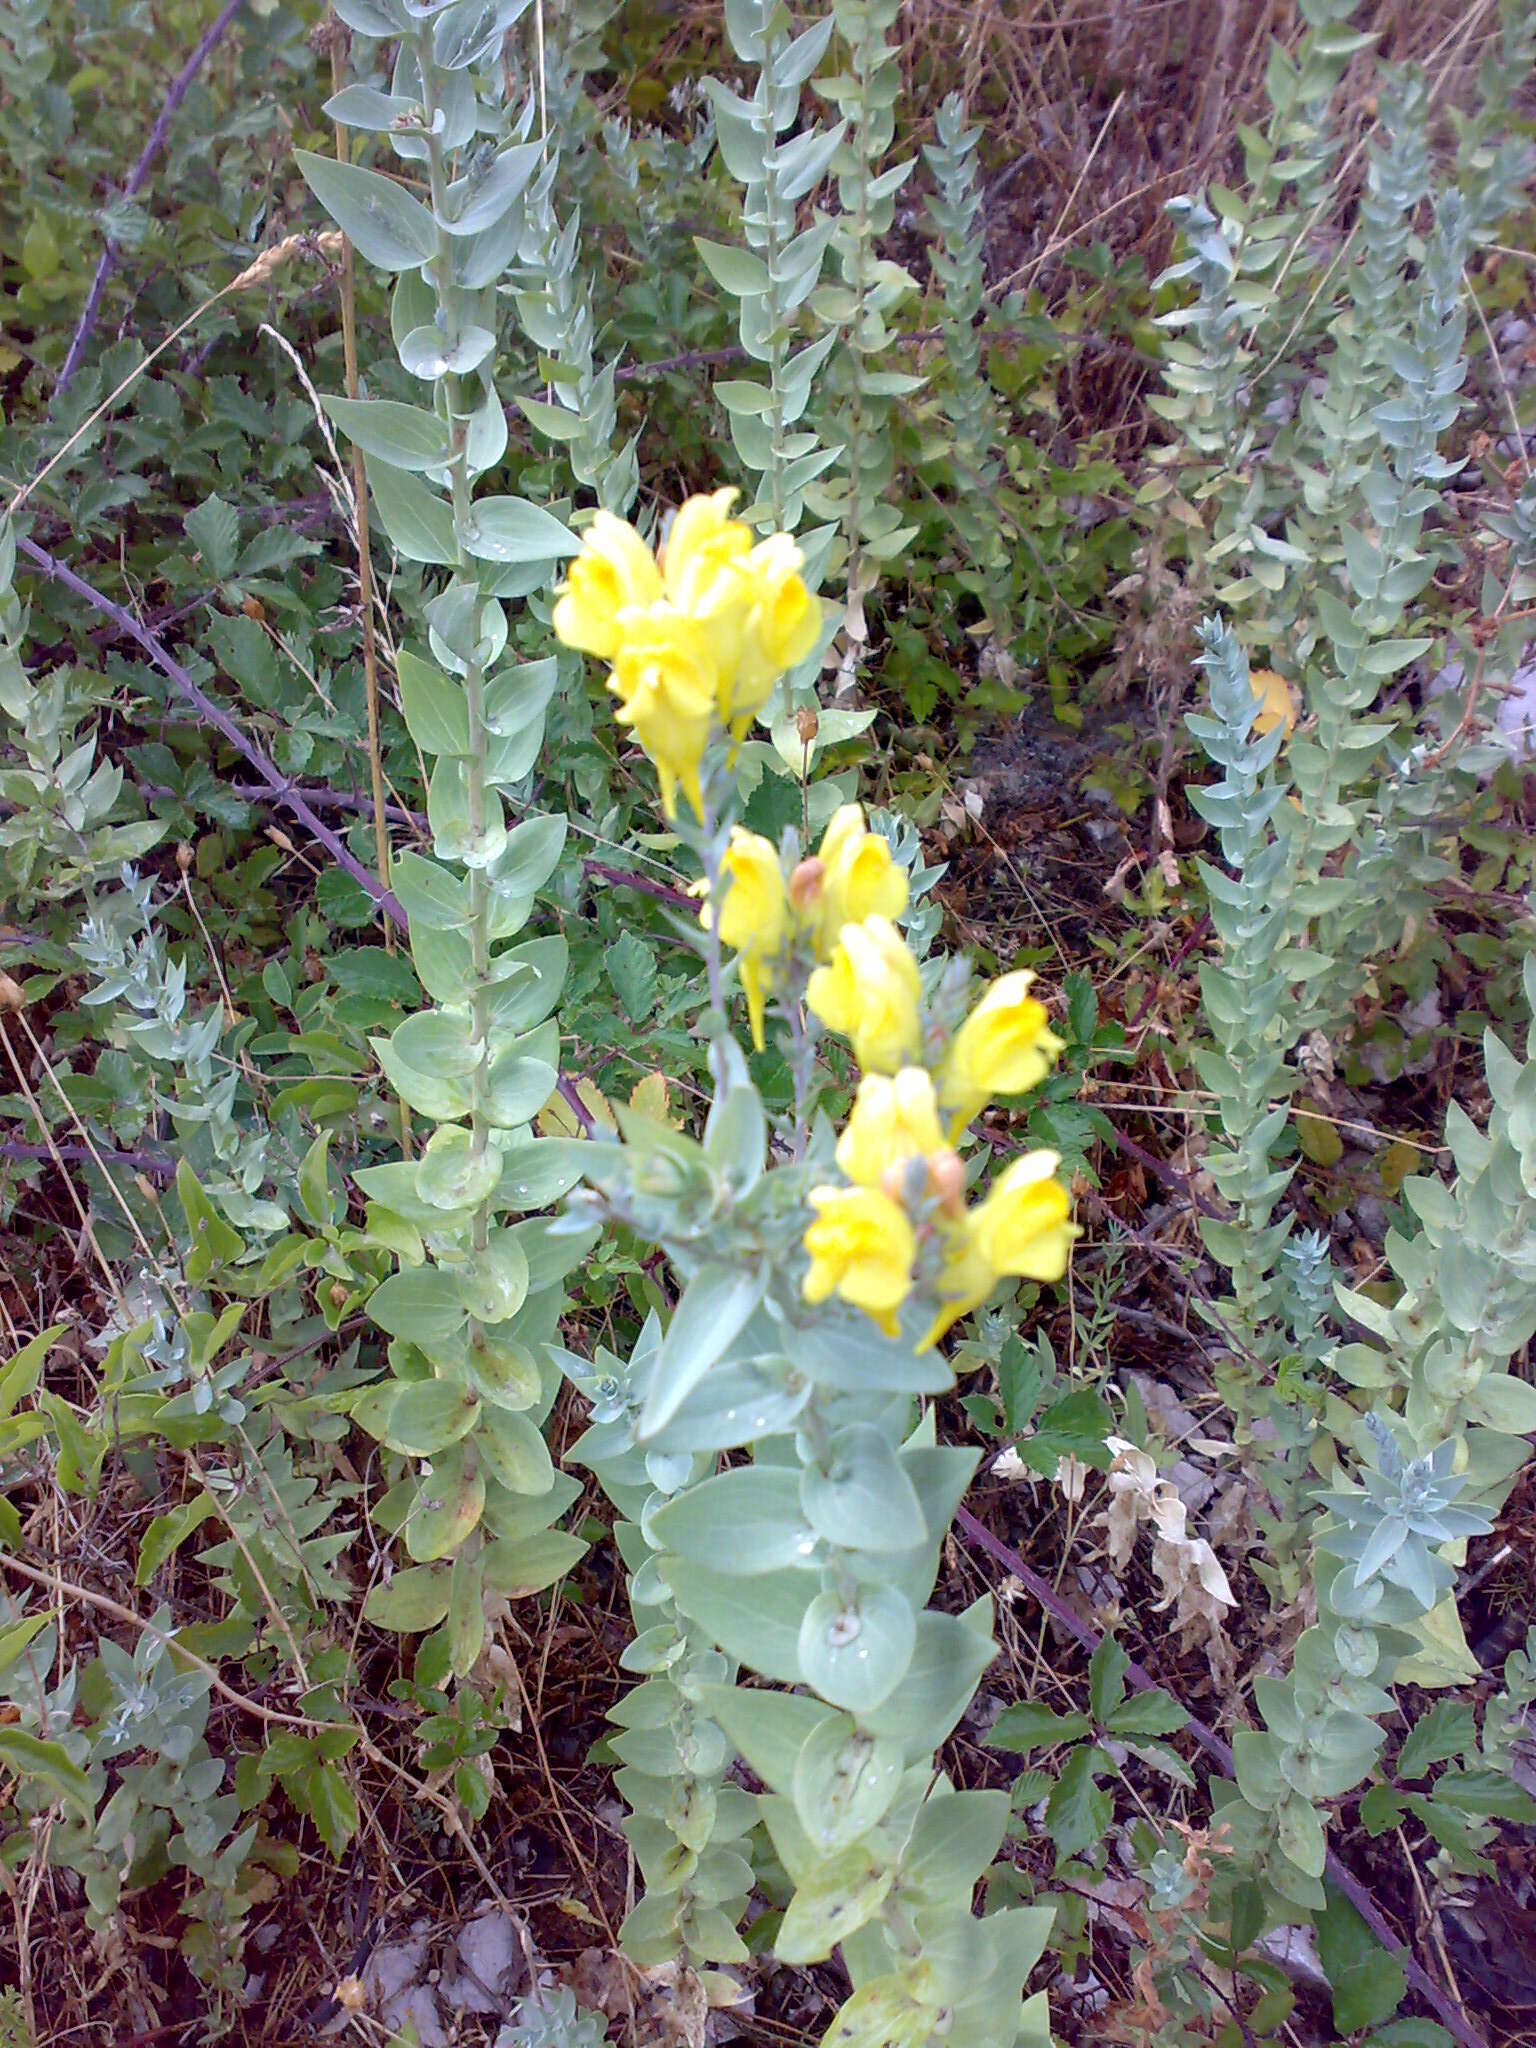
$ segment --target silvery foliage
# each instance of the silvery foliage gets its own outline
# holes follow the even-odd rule
[[[831,244],[841,281],[822,284],[810,297],[811,310],[843,343],[828,368],[833,402],[819,414],[821,438],[838,453],[831,470],[807,488],[806,504],[814,515],[839,524],[851,630],[862,639],[862,599],[873,586],[881,565],[898,557],[917,531],[886,498],[896,459],[890,419],[894,401],[919,389],[924,379],[882,364],[894,341],[888,318],[915,287],[904,267],[880,254],[880,242],[894,223],[896,196],[911,174],[916,158],[888,166],[901,84],[900,45],[891,38],[901,12],[901,0],[833,0],[832,19],[845,50],[844,70],[815,80],[815,90],[842,114],[841,136],[828,165],[838,182],[840,212],[834,220]]]
[[[1376,712],[1381,686],[1428,651],[1408,615],[1438,562],[1432,519],[1454,467],[1438,450],[1460,410],[1465,338],[1464,263],[1517,189],[1519,164],[1471,128],[1463,139],[1460,186],[1437,199],[1430,235],[1416,239],[1413,218],[1430,190],[1424,87],[1411,74],[1387,77],[1357,233],[1340,258],[1308,244],[1303,208],[1276,212],[1284,185],[1321,196],[1336,147],[1326,108],[1343,63],[1357,45],[1342,0],[1309,0],[1310,36],[1269,74],[1277,118],[1250,154],[1254,204],[1219,221],[1198,201],[1182,208],[1197,301],[1179,316],[1163,409],[1208,468],[1179,477],[1194,500],[1215,500],[1207,569],[1242,630],[1209,619],[1200,629],[1210,708],[1188,722],[1221,775],[1191,799],[1216,830],[1221,861],[1202,867],[1220,953],[1201,968],[1209,1044],[1194,1057],[1215,1104],[1219,1140],[1206,1161],[1233,1219],[1201,1219],[1207,1245],[1232,1276],[1224,1317],[1238,1341],[1221,1379],[1243,1434],[1261,1416],[1273,1433],[1264,1455],[1277,1526],[1264,1532],[1285,1591],[1286,1558],[1309,1556],[1319,1620],[1298,1641],[1291,1673],[1254,1681],[1263,1726],[1235,1736],[1236,1785],[1219,1811],[1235,1851],[1230,1876],[1260,1876],[1281,1913],[1323,1905],[1324,1802],[1357,1786],[1380,1748],[1392,1674],[1431,1641],[1420,1629],[1432,1610],[1441,1644],[1459,1635],[1442,1547],[1487,1524],[1524,1457],[1536,1399],[1501,1367],[1531,1332],[1530,1203],[1518,1169],[1530,1079],[1496,1039],[1486,1051],[1496,1116],[1486,1137],[1454,1108],[1447,1124],[1459,1181],[1414,1183],[1409,1205],[1435,1229],[1388,1235],[1388,1257],[1405,1288],[1399,1311],[1338,1288],[1339,1303],[1387,1348],[1306,1339],[1301,1317],[1327,1267],[1315,1245],[1286,1256],[1290,1217],[1278,1213],[1291,1169],[1276,1163],[1303,1037],[1343,1019],[1369,960],[1392,946],[1436,867],[1428,830],[1448,791],[1434,752]],[[1271,650],[1301,694],[1305,723],[1259,735],[1245,643]],[[1507,576],[1484,590],[1485,637],[1507,653],[1499,615],[1531,574],[1520,508],[1499,532],[1510,544]],[[1308,1477],[1332,1458],[1322,1430],[1353,1438],[1360,1479],[1316,1498]],[[1318,1367],[1342,1374],[1383,1410],[1357,1424],[1318,1378]],[[1321,352],[1320,379],[1298,389],[1299,335]],[[1510,14],[1509,63],[1527,63],[1528,29]]]
[[[1404,1182],[1404,1200],[1420,1227],[1388,1232],[1387,1257],[1401,1292],[1392,1308],[1338,1283],[1338,1304],[1376,1341],[1339,1344],[1326,1360],[1332,1371],[1382,1405],[1357,1427],[1358,1480],[1319,1495],[1310,1531],[1318,1623],[1301,1637],[1290,1678],[1258,1678],[1254,1695],[1266,1725],[1233,1738],[1239,1798],[1223,1807],[1242,1869],[1259,1869],[1283,1901],[1314,1907],[1321,1903],[1322,1819],[1314,1804],[1349,1791],[1366,1774],[1382,1739],[1374,1720],[1394,1705],[1388,1688],[1431,1613],[1440,1615],[1437,1638],[1454,1646],[1460,1635],[1445,1547],[1487,1530],[1529,1455],[1529,1433],[1536,1428],[1536,1390],[1511,1370],[1536,1330],[1536,1030],[1534,1025],[1524,1062],[1490,1031],[1485,1038],[1485,1070],[1493,1108],[1484,1132],[1453,1104],[1445,1133],[1458,1173],[1450,1187],[1429,1175]],[[1536,957],[1526,958],[1526,1000],[1536,1017]]]
[[[1195,278],[1200,296],[1179,318],[1194,338],[1174,345],[1165,409],[1199,455],[1224,457],[1192,491],[1215,499],[1215,539],[1205,559],[1248,644],[1271,646],[1298,686],[1306,719],[1283,748],[1276,732],[1264,760],[1233,664],[1247,660],[1234,635],[1222,656],[1221,702],[1207,639],[1215,716],[1190,723],[1226,779],[1197,803],[1223,810],[1223,857],[1239,881],[1206,869],[1224,956],[1202,976],[1216,1048],[1198,1055],[1204,1083],[1216,1093],[1222,1137],[1217,1186],[1239,1212],[1235,1224],[1206,1223],[1207,1244],[1233,1271],[1234,1319],[1246,1353],[1278,1365],[1288,1342],[1275,1269],[1288,1224],[1271,1220],[1289,1176],[1273,1159],[1297,1077],[1289,1056],[1305,1035],[1344,1021],[1372,960],[1394,947],[1444,863],[1433,842],[1452,771],[1376,710],[1383,686],[1426,653],[1431,640],[1411,632],[1411,608],[1437,567],[1431,517],[1455,468],[1438,450],[1461,409],[1466,324],[1464,263],[1518,189],[1518,161],[1507,151],[1467,156],[1463,185],[1440,196],[1429,237],[1416,240],[1412,218],[1429,190],[1426,89],[1411,73],[1384,80],[1381,141],[1372,144],[1354,256],[1330,302],[1320,279],[1307,287],[1329,312],[1319,335],[1321,374],[1273,421],[1252,402],[1271,393],[1240,333],[1266,334],[1291,298],[1263,282],[1268,271],[1320,264],[1301,238],[1280,244],[1277,219],[1217,221],[1202,205],[1186,201],[1182,215],[1193,253],[1173,273]],[[1308,133],[1317,128],[1343,48],[1338,33],[1317,31],[1300,52]],[[1257,192],[1270,198],[1278,164],[1258,151]],[[1333,148],[1322,131],[1293,161],[1302,169]],[[1275,126],[1283,142],[1296,123],[1281,108]],[[1491,619],[1506,600],[1502,588],[1484,598]]]
[[[529,276],[525,288],[510,288],[520,327],[539,353],[546,389],[542,399],[519,395],[518,404],[535,428],[565,448],[573,479],[618,517],[627,514],[638,492],[637,436],[616,447],[618,423],[615,381],[618,357],[597,364],[591,274],[582,260],[580,204],[571,204],[563,223],[557,210],[557,197],[579,178],[592,111],[560,42],[549,35],[545,41],[542,91],[545,161],[524,199],[525,228],[518,260]]]
[[[109,824],[123,784],[122,768],[111,761],[97,759],[96,734],[81,731],[82,721],[98,700],[91,682],[61,668],[34,685],[28,680],[22,661],[28,617],[14,586],[17,542],[8,516],[0,509],[0,715],[25,764],[0,766],[0,798],[8,812],[0,821],[0,873],[7,899],[24,915],[39,902],[66,899],[147,852],[164,836],[165,826],[155,820]]]
[[[567,972],[563,938],[518,939],[562,852],[565,818],[533,814],[509,827],[505,798],[521,792],[539,756],[556,663],[509,661],[506,601],[542,589],[576,542],[558,518],[518,496],[475,494],[476,479],[502,462],[508,431],[496,381],[497,287],[530,235],[526,197],[544,161],[530,103],[509,127],[486,80],[529,0],[342,0],[337,12],[362,36],[396,39],[389,85],[349,84],[326,107],[346,127],[383,138],[428,192],[424,201],[376,171],[300,152],[304,177],[367,262],[396,274],[390,326],[404,372],[421,386],[421,404],[330,399],[331,417],[363,450],[379,520],[400,556],[447,571],[398,667],[403,710],[414,740],[434,762],[427,792],[433,855],[399,855],[389,880],[409,919],[412,958],[431,1005],[373,1044],[385,1076],[430,1134],[418,1155],[358,1172],[372,1230],[401,1262],[369,1299],[371,1317],[389,1336],[390,1376],[355,1398],[353,1417],[394,1455],[397,1478],[375,1519],[400,1536],[413,1565],[374,1590],[369,1617],[405,1630],[433,1629],[417,1672],[466,1675],[481,1654],[487,1604],[548,1586],[582,1554],[581,1541],[551,1526],[576,1489],[556,1476],[540,1428],[559,1381],[538,1359],[560,1316],[564,1280],[585,1247],[537,1217],[573,1180],[530,1127],[557,1084],[558,1026],[552,1014]]]
[[[985,229],[977,159],[982,127],[968,125],[964,98],[958,92],[943,99],[935,115],[935,141],[922,149],[938,189],[924,201],[939,237],[929,259],[940,288],[947,377],[939,392],[954,434],[957,458],[977,483],[992,484],[999,475],[997,410],[982,366],[980,338],[976,323],[983,309]]]
[[[630,1358],[560,1359],[592,1404],[590,1426],[570,1454],[593,1471],[622,1516],[617,1532],[638,1630],[622,1661],[641,1681],[613,1712],[625,1827],[647,1889],[622,1929],[626,1950],[641,1967],[680,1961],[700,1972],[747,1959],[737,1927],[754,1878],[746,1840],[760,1819],[793,1891],[773,1948],[780,1961],[809,1964],[840,1950],[855,1992],[825,2038],[840,2048],[870,2048],[891,2038],[969,2048],[1048,2040],[1043,1994],[1023,2003],[1021,1989],[1045,1942],[1051,1914],[1037,1908],[971,1917],[971,1893],[1002,1843],[1008,1795],[954,1790],[934,1762],[995,1652],[988,1599],[957,1615],[930,1606],[942,1542],[978,1459],[971,1449],[939,1446],[922,1399],[954,1384],[942,1355],[913,1349],[922,1329],[914,1304],[896,1339],[836,1302],[809,1308],[798,1289],[807,1190],[830,1171],[832,1132],[818,1117],[804,1157],[776,1144],[740,1052],[721,1034],[711,1044],[716,1096],[700,1142],[620,1109],[622,1140],[582,1148],[588,1192],[571,1199],[572,1227],[598,1215],[664,1250],[683,1289],[666,1329],[651,1315]],[[756,1800],[725,1778],[734,1753],[767,1788]]]
[[[928,863],[920,831],[911,819],[899,813],[876,807],[867,812],[867,828],[887,840],[894,863],[908,875],[909,905],[900,922],[910,950],[920,962],[926,959],[943,924],[943,906],[933,893],[948,870],[948,862]]]
[[[290,1179],[297,1166],[272,1128],[242,1112],[238,1039],[225,1049],[226,1018],[217,1004],[197,1014],[188,1008],[186,961],[168,958],[164,935],[155,922],[152,881],[125,865],[117,891],[97,897],[72,948],[95,980],[79,997],[85,1006],[106,1011],[100,1034],[102,1042],[126,1053],[143,1087],[145,1121],[151,1128],[164,1114],[182,1142],[177,1152],[197,1176],[204,1192],[232,1225],[258,1239],[288,1227],[288,1208],[260,1191],[275,1180]]]
[[[238,1994],[245,1981],[240,1963],[242,1925],[251,1904],[240,1892],[239,1876],[258,1835],[256,1820],[243,1827],[241,1801],[225,1787],[227,1767],[206,1743],[211,1680],[202,1672],[178,1670],[170,1659],[171,1615],[161,1606],[131,1652],[104,1636],[97,1640],[95,1668],[82,1700],[79,1665],[69,1660],[56,1686],[48,1683],[60,1652],[55,1626],[25,1618],[0,1591],[0,1631],[10,1642],[0,1666],[0,1699],[26,1736],[50,1747],[36,1772],[19,1777],[10,1795],[20,1813],[47,1827],[48,1862],[77,1873],[83,1884],[87,1925],[99,1933],[112,1927],[123,1891],[158,1876],[168,1863],[185,1873],[182,1907],[187,1923],[179,1946],[200,1982]]]
[[[495,2048],[603,2048],[608,2038],[604,2016],[581,2009],[568,1986],[530,1993],[519,2001],[515,2016],[499,2031]]]
[[[1466,1480],[1482,1502],[1498,1505],[1527,1456],[1526,1436],[1536,1428],[1536,1391],[1512,1370],[1536,1330],[1536,1029],[1533,1025],[1523,1060],[1490,1029],[1484,1035],[1484,1068],[1491,1104],[1487,1128],[1481,1131],[1456,1103],[1448,1109],[1445,1136],[1457,1173],[1450,1186],[1430,1175],[1406,1179],[1401,1195],[1418,1228],[1390,1230],[1384,1249],[1401,1292],[1390,1309],[1363,1293],[1340,1286],[1337,1297],[1348,1315],[1377,1342],[1344,1344],[1332,1355],[1332,1366],[1356,1386],[1395,1394],[1412,1444],[1422,1454],[1453,1438],[1466,1443]],[[1525,1001],[1536,1017],[1536,953],[1524,961]]]
[[[846,130],[844,121],[827,130],[800,119],[801,90],[823,59],[835,25],[830,13],[795,37],[785,0],[725,0],[725,26],[735,56],[757,76],[750,99],[715,78],[705,81],[714,113],[719,152],[728,172],[743,188],[741,223],[745,248],[698,239],[699,252],[719,286],[738,303],[739,338],[748,357],[766,372],[765,383],[749,377],[717,380],[714,392],[727,413],[737,455],[761,483],[745,518],[774,530],[793,531],[800,523],[807,489],[837,458],[813,430],[801,427],[815,380],[838,338],[834,327],[791,355],[791,317],[816,289],[837,221],[825,216],[798,230],[798,205],[827,176]],[[812,543],[813,560],[831,537],[824,534]]]
[[[994,620],[1000,619],[1005,600],[999,587],[1007,569],[1008,549],[992,493],[1001,476],[1000,425],[994,396],[985,372],[978,321],[983,310],[985,226],[977,154],[982,128],[968,125],[964,99],[956,92],[942,101],[935,115],[935,140],[922,149],[937,187],[924,202],[938,235],[930,250],[930,270],[940,289],[940,319],[944,340],[945,371],[937,386],[937,399],[949,423],[956,487],[947,509],[988,584],[982,595]]]
[[[1427,1612],[1439,1603],[1453,1586],[1455,1573],[1438,1551],[1445,1545],[1488,1532],[1493,1524],[1484,1512],[1456,1504],[1467,1487],[1466,1476],[1453,1471],[1458,1445],[1448,1438],[1429,1453],[1406,1460],[1386,1420],[1374,1412],[1365,1420],[1379,1460],[1375,1467],[1361,1467],[1359,1487],[1325,1493],[1318,1503],[1344,1526],[1325,1529],[1318,1537],[1319,1547],[1353,1565],[1347,1595],[1362,1595],[1378,1577],[1407,1589]]]

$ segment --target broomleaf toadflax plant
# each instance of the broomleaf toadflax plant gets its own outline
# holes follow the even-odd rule
[[[940,1340],[1003,1281],[1062,1277],[1075,1230],[1053,1152],[1017,1157],[983,1185],[969,1129],[984,1106],[1037,1086],[1060,1048],[1024,971],[978,989],[965,959],[918,959],[903,933],[909,875],[856,803],[837,808],[814,846],[790,828],[776,844],[740,825],[736,754],[780,676],[824,643],[824,627],[787,534],[754,540],[723,492],[689,500],[675,515],[658,557],[621,521],[597,515],[555,607],[556,633],[608,662],[618,713],[658,771],[663,808],[700,866],[698,927],[713,1099],[698,1139],[619,1107],[619,1137],[572,1144],[586,1188],[569,1198],[567,1228],[619,1223],[666,1255],[679,1290],[669,1321],[649,1316],[629,1357],[556,1355],[591,1404],[590,1426],[572,1450],[614,1500],[638,1633],[621,1660],[641,1681],[614,1711],[613,1751],[645,1894],[624,1922],[623,1943],[639,1968],[695,1972],[717,2004],[741,1995],[726,1966],[747,1960],[739,1928],[755,1881],[790,1883],[774,1954],[797,1964],[841,1953],[853,1991],[824,2037],[826,2048],[872,2048],[885,2041],[976,2048],[1049,2040],[1044,1994],[1023,1995],[1051,1922],[1048,1908],[972,1915],[972,1893],[1003,1840],[1007,1794],[955,1790],[935,1760],[995,1653],[988,1600],[958,1615],[930,1606],[942,1543],[977,1461],[973,1450],[939,1444],[928,1398],[954,1385]],[[744,998],[751,1047],[783,1053],[794,1102],[775,1128],[726,1013],[733,982]],[[841,1133],[817,1107],[830,1040],[844,1040],[861,1074]],[[765,1789],[755,1797],[725,1776],[734,1751]]]

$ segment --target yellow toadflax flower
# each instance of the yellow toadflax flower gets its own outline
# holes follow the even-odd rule
[[[757,544],[742,562],[739,572],[748,587],[750,602],[733,675],[722,679],[721,716],[739,737],[767,700],[777,679],[805,659],[815,647],[821,628],[820,602],[810,594],[800,573],[804,559],[798,546],[789,535],[776,532]]]
[[[763,1028],[765,1003],[775,984],[776,961],[784,947],[789,925],[789,904],[778,853],[767,839],[736,826],[720,868],[729,885],[722,893],[719,928],[721,941],[737,950],[739,978],[747,1001],[753,1044],[761,1052],[764,1044]],[[708,903],[701,914],[707,924],[712,914]]]
[[[1070,1219],[1070,1199],[1067,1189],[1054,1178],[1060,1155],[1042,1150],[1023,1155],[1009,1166],[980,1205],[946,1235],[946,1258],[939,1282],[942,1305],[920,1348],[931,1346],[953,1323],[983,1302],[1001,1276],[1009,1276],[1054,1282],[1065,1273],[1070,1246],[1079,1231]]]
[[[606,510],[598,510],[584,535],[582,548],[571,565],[552,614],[556,638],[574,648],[612,661],[621,640],[621,613],[630,608],[651,606],[664,596],[663,582],[650,549],[633,527]]]
[[[920,1014],[921,984],[918,968],[899,931],[888,918],[875,914],[858,923],[844,925],[829,963],[816,969],[808,979],[806,1004],[826,1026],[850,1038],[856,1060],[866,1072],[893,1073],[917,1055],[921,1040]]]
[[[801,922],[811,936],[817,959],[827,960],[843,927],[876,914],[893,920],[908,908],[909,888],[906,872],[894,863],[886,840],[866,827],[862,807],[855,803],[841,806],[832,816],[815,853],[799,867]]]
[[[899,1200],[907,1166],[913,1161],[949,1156],[939,1123],[932,1079],[923,1069],[907,1067],[891,1078],[869,1073],[861,1080],[849,1119],[836,1147],[837,1164],[850,1181],[865,1187],[882,1188]]]
[[[813,1305],[835,1294],[870,1315],[890,1336],[898,1333],[897,1311],[911,1289],[916,1245],[914,1231],[900,1205],[876,1189],[823,1187],[812,1190],[809,1199],[818,1216],[805,1233],[805,1246],[813,1261],[803,1283],[803,1297]]]
[[[1034,975],[1021,969],[995,981],[952,1040],[939,1069],[939,1095],[953,1134],[961,1130],[994,1096],[1027,1093],[1047,1075],[1063,1044],[1049,1029],[1046,1008],[1028,994]]]
[[[676,789],[681,786],[697,816],[704,816],[699,770],[714,716],[716,673],[708,640],[702,629],[664,601],[626,609],[623,619],[623,639],[615,654],[608,687],[620,700],[617,722],[628,725],[659,773],[663,807],[669,819],[676,816]]]
[[[727,516],[738,491],[727,488],[709,494],[692,496],[677,510],[661,553],[661,571],[668,599],[682,612],[708,630],[722,690],[729,690],[739,662],[742,640],[753,599],[751,585],[742,568],[754,545],[749,527]]]

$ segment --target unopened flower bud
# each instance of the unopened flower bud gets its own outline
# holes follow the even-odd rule
[[[10,975],[0,973],[0,1011],[11,1012],[19,1012],[25,1005],[25,995],[20,985]]]
[[[189,873],[194,864],[195,856],[194,850],[190,843],[184,841],[178,844],[175,857],[178,870],[183,876]]]
[[[825,863],[815,855],[801,859],[789,877],[788,892],[790,902],[796,913],[802,913],[819,901],[826,873]]]
[[[933,1155],[928,1164],[928,1186],[947,1214],[957,1216],[963,1213],[965,1184],[965,1168],[959,1156],[953,1150],[946,1150]]]

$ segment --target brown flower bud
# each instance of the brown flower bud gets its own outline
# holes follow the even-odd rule
[[[825,864],[819,857],[810,856],[801,860],[791,873],[788,884],[789,901],[796,912],[801,913],[815,905],[820,897],[825,876]]]
[[[21,987],[10,975],[0,973],[0,1011],[11,1012],[19,1012],[25,1005],[25,996]]]
[[[192,869],[195,859],[194,849],[190,843],[184,841],[178,844],[176,851],[176,863],[179,871],[184,877]]]
[[[928,1185],[947,1214],[957,1218],[964,1210],[965,1169],[958,1155],[949,1149],[935,1154],[929,1160]]]
[[[796,714],[796,729],[803,745],[808,747],[816,738],[819,731],[819,716],[815,706],[807,706],[799,709]]]

